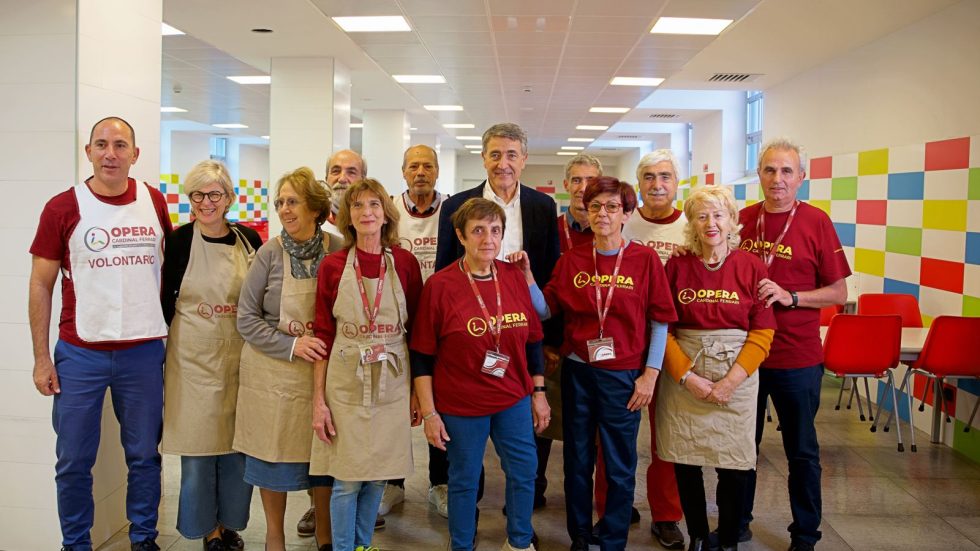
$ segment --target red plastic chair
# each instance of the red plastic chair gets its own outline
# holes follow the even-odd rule
[[[820,326],[829,326],[832,318],[838,314],[842,313],[844,308],[843,305],[832,305],[820,309]]]
[[[901,318],[897,315],[860,315],[840,314],[833,317],[824,341],[824,367],[836,377],[856,379],[863,377],[867,391],[867,378],[887,378],[887,384],[891,391],[894,410],[898,404],[893,374],[891,370],[899,365],[901,338]],[[899,418],[895,415],[898,444],[898,451],[904,451]]]
[[[906,373],[899,391],[903,391],[909,383],[910,376],[914,373],[936,380],[941,387],[946,379],[971,378],[980,378],[980,360],[977,356],[973,345],[980,336],[980,317],[940,316],[933,320],[922,349],[917,360]],[[943,393],[936,395],[936,403],[942,412],[946,409]],[[916,452],[914,431],[911,440],[911,451]],[[912,415],[912,401],[910,397],[909,404],[909,419]],[[934,385],[930,383],[926,388]]]
[[[857,313],[869,315],[887,315],[896,314],[901,316],[902,322],[902,327],[923,327],[922,318],[917,300],[914,295],[893,293],[868,293],[859,295],[857,303]]]

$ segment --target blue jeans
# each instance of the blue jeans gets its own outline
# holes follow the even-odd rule
[[[635,380],[640,374],[639,370],[606,370],[567,358],[562,365],[561,385],[563,406],[564,464],[567,530],[571,540],[590,536],[592,528],[593,473],[595,468],[596,450],[595,440],[597,432],[602,447],[608,486],[605,514],[599,528],[599,547],[604,551],[623,551],[626,547],[635,487],[635,474],[637,462],[637,440],[641,417],[641,411],[630,412],[627,405],[635,389]]]
[[[210,456],[181,456],[181,482],[177,523],[177,528],[181,535],[188,539],[202,538],[214,531],[219,525],[225,528],[238,531],[245,529],[249,518],[250,503],[253,487],[244,481],[245,457],[240,453]]]
[[[478,489],[487,439],[492,440],[505,474],[505,503],[507,511],[507,539],[514,548],[530,547],[532,535],[531,519],[537,465],[530,397],[526,397],[504,410],[487,416],[460,416],[441,414],[450,439],[447,446],[449,464],[448,495],[449,526],[452,550],[472,550],[476,528],[475,521]]]
[[[94,510],[92,469],[95,463],[99,446],[103,405],[106,389],[110,391],[115,415],[120,425],[120,434],[128,470],[126,513],[130,522],[129,535],[132,543],[155,538],[161,489],[161,458],[158,451],[162,427],[162,415],[164,346],[161,340],[148,341],[122,350],[104,351],[82,348],[59,340],[55,348],[54,360],[62,392],[54,396],[52,420],[56,436],[56,481],[59,515],[64,545],[83,551],[91,550],[90,530],[93,524]]]
[[[333,549],[337,551],[352,551],[359,546],[370,546],[381,500],[386,481],[343,481],[335,478],[330,503],[330,512]]]
[[[788,527],[792,540],[816,545],[822,534],[819,529],[822,513],[821,488],[821,469],[817,436],[814,422],[819,406],[821,382],[824,370],[823,364],[795,369],[760,369],[760,386],[758,400],[756,441],[757,451],[763,435],[767,398],[771,397],[781,428],[781,435],[789,469],[788,485],[793,522]],[[756,484],[756,471],[749,471],[747,486],[743,528],[751,521]]]

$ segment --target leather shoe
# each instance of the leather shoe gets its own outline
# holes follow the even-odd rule
[[[688,551],[710,551],[710,548],[706,540],[702,538],[695,537],[692,538],[688,547]]]
[[[226,548],[230,551],[242,551],[244,548],[244,542],[240,535],[235,530],[224,529],[222,532],[221,538]]]
[[[577,536],[573,541],[568,551],[589,551],[589,538],[586,536]]]
[[[221,537],[217,537],[211,539],[203,538],[203,547],[204,551],[227,551],[228,549],[224,543]]]
[[[155,539],[151,538],[139,542],[135,542],[131,543],[131,551],[160,551],[160,547],[156,544]]]
[[[374,527],[375,531],[384,529],[386,525],[386,521],[384,517],[379,515],[378,515],[375,522]]]
[[[788,551],[814,551],[814,545],[812,544],[800,541],[793,541],[790,546]]]
[[[651,533],[665,549],[678,550],[683,549],[685,540],[683,533],[679,529],[677,522],[664,521],[662,522],[654,522],[651,526]]]
[[[304,514],[298,522],[296,527],[298,535],[302,537],[306,537],[313,536],[315,532],[316,521],[315,520],[315,512],[313,507],[310,507]]]
[[[738,536],[738,543],[745,543],[751,541],[753,537],[752,529],[747,526],[742,530],[741,530]],[[709,533],[708,542],[712,549],[718,548],[720,545],[720,541],[717,529]]]

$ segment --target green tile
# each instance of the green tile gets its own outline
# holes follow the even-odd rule
[[[686,188],[684,189],[683,190],[683,200],[685,200],[689,197],[691,190],[690,188]]]
[[[557,200],[568,200],[570,199],[570,195],[566,192],[562,192],[558,193],[555,193],[554,198]]]
[[[858,177],[844,177],[842,178],[832,178],[831,199],[834,200],[857,200],[857,193]]]
[[[963,305],[962,314],[963,316],[980,317],[980,297],[975,297],[968,295],[963,295]]]
[[[980,431],[975,428],[969,432],[964,432],[965,420],[956,419],[954,423],[953,436],[953,449],[963,454],[968,458],[975,462],[980,463]],[[974,420],[974,427],[976,427],[977,420]],[[961,389],[956,392],[962,392]]]
[[[888,226],[886,229],[886,251],[891,252],[917,256],[921,256],[922,231],[921,228],[898,227]]]
[[[867,175],[888,174],[888,159],[889,161],[888,149],[877,149],[879,150],[864,151],[858,153],[858,175],[862,176]]]
[[[968,199],[973,200],[980,200],[980,168],[969,168],[968,185]]]

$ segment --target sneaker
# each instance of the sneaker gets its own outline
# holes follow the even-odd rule
[[[299,536],[304,537],[314,536],[316,524],[314,507],[310,507],[304,514],[298,522],[297,525],[297,532]]]
[[[448,518],[448,485],[438,485],[429,487],[428,500],[435,508],[438,514],[444,518]]]
[[[651,526],[651,533],[665,549],[678,550],[683,549],[685,540],[683,535],[680,530],[677,522],[667,521],[665,522],[654,522]]]
[[[589,551],[589,536],[577,536],[573,541],[570,547],[569,546],[569,551]]]
[[[376,517],[376,521],[374,525],[374,529],[375,531],[384,529],[386,525],[386,521],[385,518],[380,515]]]
[[[131,543],[131,551],[160,551],[160,547],[156,544],[155,539],[151,538],[139,542],[135,542]]]
[[[405,496],[405,491],[403,487],[398,486],[391,484],[387,484],[384,489],[384,490],[381,502],[379,506],[378,514],[382,516],[387,515],[391,510],[393,506],[404,502]]]
[[[244,548],[244,542],[240,535],[234,530],[225,529],[222,533],[221,538],[226,548],[230,551],[242,551]]]
[[[205,538],[203,540],[203,547],[204,551],[227,551],[228,549],[220,536],[209,540]]]
[[[357,546],[354,551],[379,551],[381,550],[377,547],[371,546]]]
[[[529,547],[523,548],[517,548],[512,546],[506,538],[502,548],[501,546],[501,551],[535,551],[536,549],[535,544],[532,542]]]

